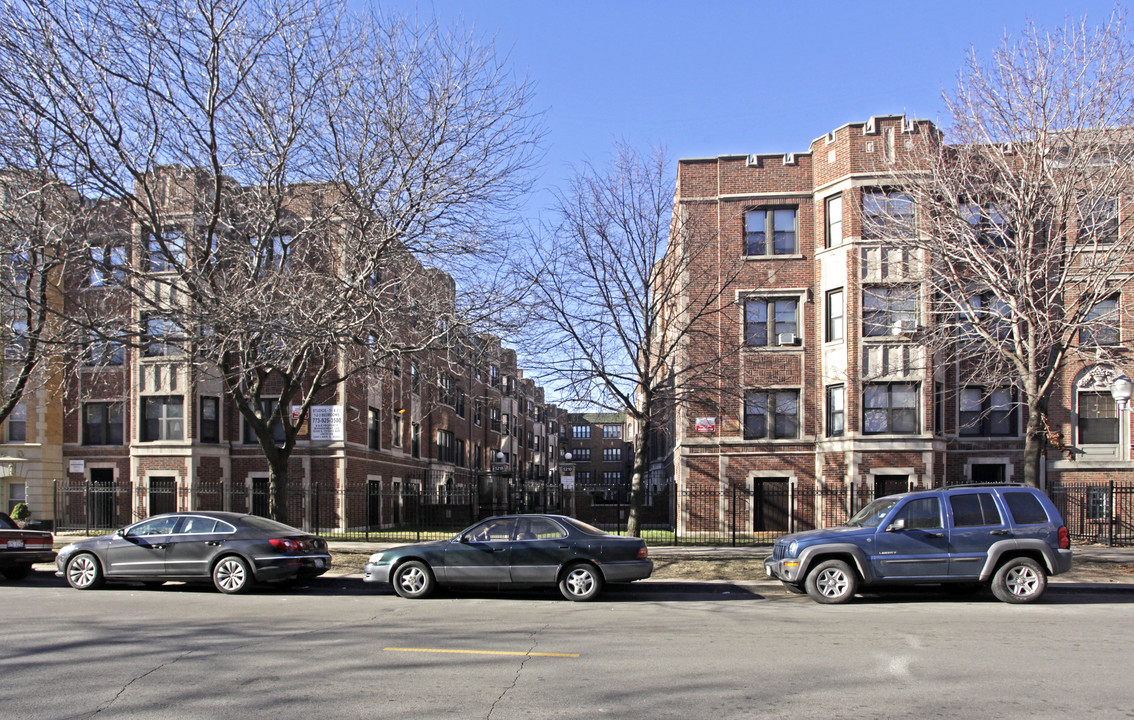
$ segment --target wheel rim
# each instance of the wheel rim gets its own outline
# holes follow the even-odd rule
[[[1039,583],[1039,576],[1032,568],[1025,566],[1020,566],[1011,569],[1008,573],[1006,579],[1006,584],[1009,592],[1018,597],[1025,597],[1035,593],[1037,591]]]
[[[217,568],[216,573],[216,581],[224,590],[231,591],[238,589],[243,586],[246,580],[246,574],[242,563],[234,560],[223,561]]]
[[[69,567],[69,573],[68,578],[74,586],[81,587],[87,587],[94,581],[96,574],[96,567],[93,559],[84,555],[72,560]]]
[[[416,567],[412,567],[404,571],[400,577],[400,586],[407,592],[413,594],[420,592],[425,587],[426,579],[424,571],[420,568]]]
[[[594,585],[594,579],[592,575],[589,571],[580,568],[570,572],[566,580],[566,584],[572,595],[581,596],[590,592]]]
[[[834,598],[841,596],[845,593],[849,585],[849,581],[845,573],[837,569],[829,568],[821,572],[816,579],[816,586],[821,594],[825,597]]]

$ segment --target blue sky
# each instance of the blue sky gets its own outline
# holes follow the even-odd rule
[[[1048,28],[1061,25],[1069,18],[1103,22],[1116,6],[1112,2],[1040,0],[966,0],[882,2],[705,1],[637,0],[494,0],[395,0],[381,4],[386,9],[436,17],[442,24],[476,28],[476,32],[495,37],[498,50],[507,53],[514,68],[535,83],[537,106],[547,110],[546,156],[540,186],[560,185],[573,163],[606,161],[616,138],[640,147],[663,145],[673,159],[759,152],[806,151],[813,139],[847,122],[865,121],[870,115],[900,113],[937,120],[943,112],[941,90],[952,85],[971,45],[984,55],[1008,32],[1016,33],[1028,19]]]

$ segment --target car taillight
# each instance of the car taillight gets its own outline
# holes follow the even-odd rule
[[[1069,532],[1065,526],[1061,526],[1058,531],[1058,544],[1060,549],[1070,549],[1070,543]]]
[[[648,556],[648,551],[647,547],[643,545],[639,550],[637,554],[637,559],[646,559]]]
[[[269,540],[273,547],[286,552],[295,552],[300,551],[302,547],[300,542],[292,539],[282,538],[274,538]]]
[[[51,539],[30,538],[25,540],[25,548],[32,549],[51,549],[53,544]]]

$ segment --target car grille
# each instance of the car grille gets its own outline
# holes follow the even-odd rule
[[[780,542],[776,542],[773,548],[772,557],[773,560],[777,560],[781,559],[785,556],[786,552],[786,545]]]

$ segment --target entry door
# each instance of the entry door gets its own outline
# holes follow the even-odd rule
[[[172,477],[154,477],[149,479],[149,514],[153,516],[177,511],[177,494],[176,479]]]
[[[783,532],[788,530],[789,483],[787,478],[757,479],[753,486],[753,529],[758,532],[763,531]]]
[[[90,527],[107,529],[115,527],[115,502],[114,472],[113,468],[90,468],[90,475],[91,489],[88,508]]]
[[[382,485],[381,481],[371,480],[367,482],[367,519],[366,523],[367,527],[373,530],[381,528],[382,520]]]
[[[1005,464],[973,464],[971,467],[971,479],[974,484],[978,483],[982,484],[1001,483],[1005,482]]]
[[[908,475],[875,475],[875,499],[895,494],[909,492]]]
[[[269,478],[253,478],[252,483],[251,514],[263,517],[269,517],[269,512],[270,483]]]

